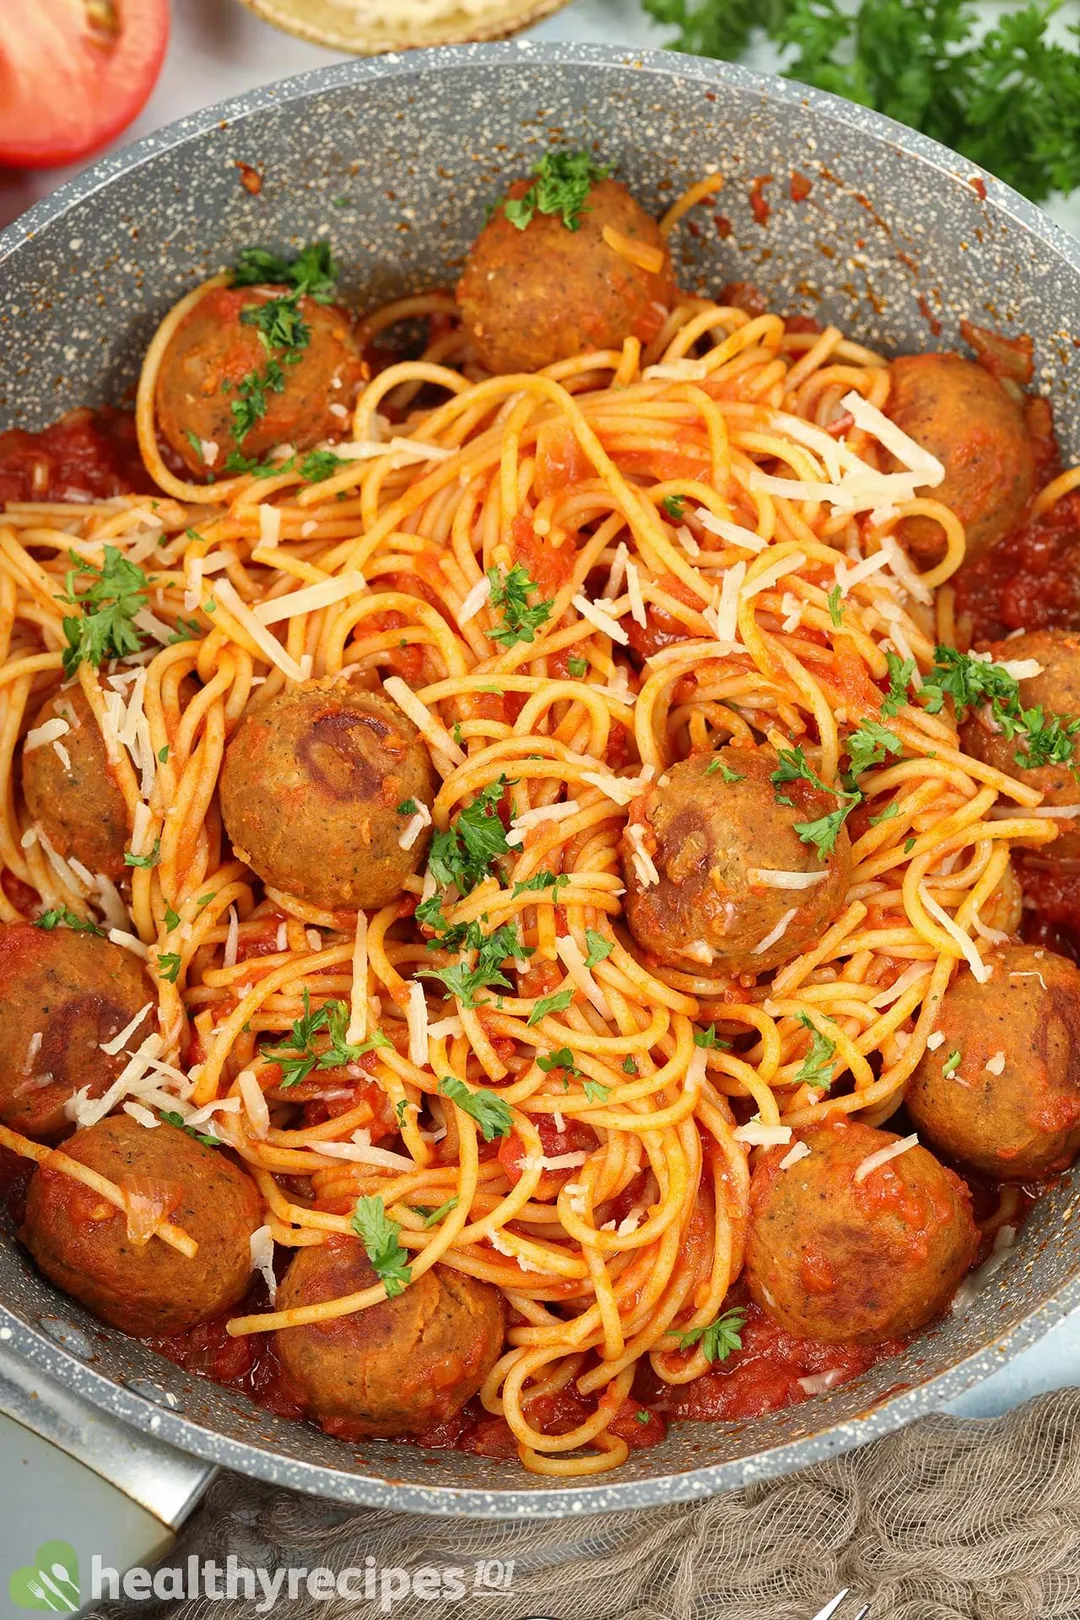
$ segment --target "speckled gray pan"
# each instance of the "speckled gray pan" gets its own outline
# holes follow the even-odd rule
[[[327,235],[348,268],[348,293],[361,302],[452,280],[489,201],[551,143],[594,146],[656,211],[713,167],[727,177],[722,194],[678,234],[684,282],[707,290],[732,279],[753,279],[777,308],[829,316],[864,341],[893,351],[953,344],[961,316],[1035,338],[1038,387],[1050,397],[1066,453],[1080,455],[1080,249],[1017,195],[985,176],[942,148],[860,108],[737,68],[668,55],[525,43],[446,50],[330,68],[255,93],[173,127],[92,169],[0,236],[0,425],[40,426],[80,401],[122,401],[133,386],[140,351],[167,305],[250,242],[284,247]],[[662,1447],[635,1454],[616,1475],[555,1488],[508,1463],[373,1442],[358,1449],[264,1414],[241,1397],[189,1376],[94,1322],[41,1282],[12,1243],[0,1256],[1,1316],[16,1348],[99,1403],[186,1450],[260,1477],[331,1497],[425,1513],[540,1516],[642,1506],[706,1495],[792,1469],[883,1433],[947,1400],[1037,1339],[1080,1300],[1080,1226],[1068,1177],[1036,1209],[1013,1256],[967,1315],[948,1318],[898,1359],[827,1395],[777,1415],[732,1425],[679,1425]],[[770,217],[759,225],[750,206],[750,186],[763,175]],[[789,191],[792,169],[812,180],[809,198],[794,204]],[[257,196],[244,189],[245,164],[263,178]]]

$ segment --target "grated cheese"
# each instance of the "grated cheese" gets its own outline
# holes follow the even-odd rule
[[[396,435],[385,442],[371,440],[344,442],[329,446],[336,455],[345,460],[368,460],[392,453],[414,460],[446,460],[456,453],[455,449],[444,447],[402,437]]]
[[[812,1153],[809,1145],[803,1141],[794,1143],[779,1163],[779,1170],[786,1171]]]
[[[419,800],[414,801],[417,805],[417,809],[404,829],[398,840],[399,847],[405,850],[409,850],[414,846],[424,829],[432,824],[432,816],[426,804]]]
[[[944,1043],[945,1037],[944,1032],[940,1031],[934,1031],[927,1039],[926,1045],[928,1050],[936,1050]]]
[[[600,595],[606,600],[613,600],[619,595],[625,578],[629,556],[628,549],[625,543],[620,541],[615,551],[607,580]]]
[[[984,1263],[965,1277],[956,1292],[950,1306],[950,1314],[964,1314],[970,1308],[978,1294],[985,1288],[995,1273],[1006,1263],[1009,1254],[1015,1243],[1018,1229],[1006,1223],[997,1230],[990,1255]]]
[[[989,981],[992,972],[986,966],[970,938],[932,896],[924,884],[919,888],[919,896],[928,912],[956,944],[967,961],[974,977],[979,984]]]
[[[675,530],[676,536],[685,552],[693,560],[700,556],[701,549],[687,525],[682,525]]]
[[[126,1101],[123,1105],[123,1111],[145,1128],[150,1129],[159,1127],[161,1123],[160,1119],[142,1104],[132,1101]]]
[[[462,628],[478,614],[491,597],[491,581],[486,573],[471,588],[466,595],[456,616],[458,624]]]
[[[223,955],[223,967],[230,968],[235,966],[237,961],[239,937],[239,920],[235,905],[229,905],[229,919]]]
[[[306,613],[320,610],[365,590],[367,582],[361,573],[352,571],[298,590],[287,595],[260,604],[252,610],[260,624],[267,625],[289,619]]]
[[[796,552],[771,565],[752,581],[744,586],[741,592],[742,601],[749,600],[774,585],[787,574],[798,571],[808,560],[803,552]]]
[[[755,553],[763,552],[770,542],[742,526],[728,520],[718,518],[706,507],[698,507],[694,514],[703,528],[736,546]]]
[[[641,1212],[636,1210],[630,1212],[619,1224],[617,1230],[618,1235],[629,1235],[637,1231],[641,1221]]]
[[[850,566],[842,559],[837,561],[834,567],[834,577],[843,598],[848,595],[853,586],[862,582],[887,566],[888,558],[882,550]]]
[[[304,929],[307,944],[310,951],[316,953],[322,950],[323,946],[323,940],[319,931],[311,926]]]
[[[1006,1054],[1004,1050],[1000,1050],[991,1056],[986,1062],[984,1066],[985,1070],[991,1074],[996,1076],[1000,1076],[1004,1070],[1006,1062]]]
[[[908,967],[891,986],[872,997],[869,1004],[873,1007],[879,1009],[888,1005],[897,1000],[914,984],[929,976],[931,971],[930,965],[926,963],[915,963]]]
[[[350,1019],[345,1038],[348,1044],[359,1044],[366,1039],[368,1011],[367,996],[368,963],[367,940],[367,919],[364,910],[358,910],[352,958],[352,983],[350,995]]]
[[[111,928],[108,933],[108,938],[114,943],[128,949],[145,960],[149,960],[149,953],[145,944],[133,934],[118,928]]]
[[[71,761],[70,754],[66,747],[55,739],[52,746],[65,771],[71,775]]]
[[[450,1015],[434,1023],[429,1024],[428,1031],[430,1039],[442,1039],[460,1037],[465,1030],[460,1017],[456,1015]]]
[[[418,1067],[424,1067],[428,1064],[429,1030],[426,999],[422,985],[414,981],[409,984],[406,1012],[409,1038],[408,1056],[411,1062]]]
[[[866,1180],[873,1171],[918,1145],[918,1133],[912,1134],[870,1154],[860,1162],[853,1173],[853,1182],[857,1185]]]
[[[277,546],[281,539],[282,515],[280,509],[262,502],[259,506],[259,527],[261,544],[269,546]]]
[[[750,883],[778,889],[795,890],[808,889],[825,880],[829,875],[827,871],[815,872],[802,872],[779,869],[768,869],[752,867],[747,870],[747,878]]]
[[[725,571],[716,608],[706,608],[703,613],[706,622],[724,648],[730,650],[736,643],[738,607],[748,565],[741,560]]]
[[[72,727],[68,721],[58,716],[46,721],[40,726],[27,731],[24,741],[23,750],[24,754],[54,742],[69,733]]]
[[[582,779],[598,789],[618,805],[625,806],[641,793],[651,780],[656,771],[652,765],[645,765],[637,777],[617,777],[608,772],[583,771]]]
[[[604,1019],[613,1019],[613,1013],[603,991],[586,965],[584,956],[576,940],[570,935],[559,937],[556,941],[556,953],[570,977]]]
[[[122,1050],[135,1033],[148,1013],[152,1011],[153,1003],[148,1001],[131,1020],[117,1035],[107,1042],[99,1043],[99,1049],[107,1055],[115,1056]]]
[[[456,743],[447,730],[400,677],[390,676],[384,682],[384,690],[413,722],[429,742],[457,765],[466,764],[467,757],[463,749]]]
[[[785,634],[790,634],[801,625],[804,607],[803,601],[792,592],[785,592],[782,598],[781,611],[787,616],[782,620],[781,628]]]
[[[277,952],[285,952],[288,948],[288,931],[286,922],[282,921],[278,926],[276,937],[275,946]]]
[[[215,592],[217,599],[256,645],[262,654],[290,680],[300,682],[304,678],[302,669],[242,600],[229,582],[224,580],[216,585]]]
[[[346,1142],[318,1141],[311,1145],[317,1153],[354,1162],[370,1164],[397,1171],[415,1171],[417,1166],[413,1158],[372,1146],[370,1140],[370,1132],[364,1128],[354,1132],[351,1140]]]
[[[773,929],[760,941],[753,948],[753,954],[762,954],[781,939],[786,932],[791,922],[797,914],[798,907],[791,909],[784,914]]]
[[[927,605],[932,602],[932,592],[922,581],[911,565],[906,554],[893,535],[889,534],[881,538],[881,549],[886,554],[890,571],[899,582],[915,600]]]
[[[523,844],[525,833],[534,826],[546,821],[558,821],[571,817],[579,812],[580,806],[576,800],[568,800],[563,802],[537,807],[524,811],[512,821],[506,840],[509,846],[517,847]]]
[[[636,623],[643,628],[647,627],[646,611],[641,588],[639,569],[634,562],[628,561],[626,565],[626,573],[627,589],[630,605],[631,616]]]
[[[660,883],[660,875],[652,857],[643,847],[644,831],[640,824],[627,825],[626,835],[632,847],[632,862],[639,880],[645,888]]]
[[[792,1127],[781,1125],[769,1126],[754,1120],[734,1129],[734,1139],[746,1145],[767,1147],[786,1145],[792,1141]]]
[[[708,369],[705,360],[689,358],[681,358],[665,363],[652,365],[645,368],[641,374],[643,381],[693,381],[704,380],[708,375]]]
[[[250,1234],[250,1256],[252,1270],[260,1273],[265,1283],[270,1305],[276,1304],[277,1290],[277,1281],[274,1269],[274,1246],[270,1224],[264,1224]]]
[[[153,1081],[146,1081],[152,1058],[157,1058],[164,1044],[161,1035],[151,1034],[143,1042],[136,1052],[129,1055],[129,1060],[117,1077],[100,1097],[91,1100],[88,1085],[78,1089],[64,1104],[64,1114],[81,1128],[92,1125],[109,1115],[119,1103],[130,1096],[138,1098],[154,1085]]]
[[[934,488],[945,480],[946,473],[942,463],[910,437],[878,408],[867,401],[855,390],[850,390],[840,401],[841,407],[849,412],[856,427],[874,437],[909,471],[918,475],[921,484]]]
[[[237,1075],[237,1086],[250,1127],[252,1136],[261,1141],[267,1137],[270,1129],[270,1113],[264,1094],[252,1069],[244,1069]]]
[[[581,616],[620,645],[628,645],[629,637],[619,624],[617,620],[579,593],[572,600],[572,605],[580,612]]]
[[[832,1368],[821,1372],[801,1377],[796,1380],[798,1384],[807,1395],[813,1397],[829,1391],[844,1381],[848,1375],[842,1368]]]
[[[589,1155],[585,1150],[548,1157],[541,1155],[525,1155],[520,1162],[523,1170],[553,1171],[578,1168],[587,1162]]]
[[[185,560],[184,572],[185,590],[183,601],[185,611],[190,613],[199,608],[201,603],[203,570],[203,557],[199,555],[188,555]]]

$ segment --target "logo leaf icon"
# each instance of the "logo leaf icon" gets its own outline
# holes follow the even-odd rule
[[[12,1602],[20,1609],[57,1613],[74,1613],[80,1606],[79,1571],[76,1552],[69,1543],[51,1539],[39,1546],[31,1563],[13,1571],[7,1589]]]

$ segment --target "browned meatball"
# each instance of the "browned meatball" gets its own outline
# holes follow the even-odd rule
[[[46,931],[33,924],[14,923],[0,926],[0,1117],[8,1126],[35,1138],[51,1140],[71,1127],[63,1106],[75,1092],[85,1087],[90,1097],[101,1096],[128,1061],[127,1050],[112,1057],[100,1050],[156,998],[137,956],[102,937],[61,927]],[[152,1030],[150,1012],[126,1045],[133,1051]]]
[[[745,1274],[752,1297],[782,1327],[796,1335],[832,1342],[877,1343],[913,1332],[942,1312],[975,1257],[978,1241],[968,1187],[921,1146],[915,1146],[856,1181],[856,1173],[867,1157],[899,1140],[897,1136],[856,1122],[836,1121],[812,1126],[797,1132],[811,1152],[784,1171],[780,1167],[789,1149],[773,1147],[759,1159],[752,1176]]]
[[[1020,1181],[1043,1177],[1068,1167],[1080,1149],[1080,971],[1072,962],[1045,948],[1012,944],[984,958],[993,976],[982,985],[964,968],[944,995],[935,1024],[945,1041],[924,1053],[905,1094],[908,1110],[919,1132],[938,1150],[997,1179]]]
[[[823,859],[814,844],[804,842],[794,828],[836,810],[837,800],[801,780],[776,786],[770,779],[780,761],[769,745],[747,748],[728,745],[713,755],[700,753],[674,766],[639,799],[630,827],[640,826],[641,847],[652,857],[660,882],[644,882],[630,829],[621,842],[627,924],[639,945],[662,963],[688,970],[711,964],[732,975],[763,972],[792,959],[815,943],[841,910],[851,872],[850,839],[842,827],[832,853]],[[820,880],[807,889],[774,887],[762,880],[761,872],[820,873]],[[760,948],[783,924],[783,931],[768,947]]]
[[[158,1237],[131,1237],[127,1214],[47,1161],[30,1180],[22,1238],[42,1273],[102,1319],[135,1337],[173,1333],[209,1320],[233,1307],[245,1294],[251,1275],[250,1237],[262,1223],[262,1204],[254,1184],[221,1150],[208,1147],[168,1123],[149,1129],[122,1113],[79,1132],[64,1145],[64,1152],[138,1197],[149,1214],[160,1214],[181,1228],[199,1244],[195,1256],[187,1258]]]
[[[901,357],[892,363],[888,414],[904,432],[941,461],[947,472],[943,484],[919,492],[946,504],[966,527],[966,560],[976,558],[1016,524],[1034,489],[1036,472],[1034,455],[1021,408],[996,378],[980,365],[954,354],[925,354]],[[945,551],[940,527],[930,518],[906,518],[898,528],[903,543],[921,565],[938,562]]]
[[[67,719],[70,729],[59,740],[67,760],[49,743],[22,754],[22,789],[31,817],[62,856],[77,859],[91,871],[118,880],[126,874],[124,855],[129,844],[130,831],[126,802],[114,778],[99,727],[78,683],[58,689],[44,704],[33,722],[35,728],[54,718]]]
[[[275,1335],[278,1358],[312,1414],[328,1431],[349,1437],[389,1437],[426,1430],[453,1417],[482,1384],[505,1347],[506,1313],[501,1291],[442,1266],[434,1266],[393,1299],[348,1316],[280,1330]],[[299,1250],[278,1293],[278,1311],[346,1296],[374,1285],[378,1280],[360,1244],[349,1237],[332,1237],[323,1245]]]
[[[531,372],[583,352],[620,347],[629,335],[647,340],[659,330],[676,293],[667,246],[655,222],[620,183],[607,178],[592,186],[574,229],[568,229],[560,215],[536,212],[524,230],[514,226],[500,204],[472,247],[456,292],[464,325],[480,361],[493,373]],[[603,239],[605,225],[662,256],[662,266],[655,272],[635,264]],[[522,198],[532,182],[523,179],[510,187],[508,199]]]
[[[1059,715],[1063,724],[1080,719],[1080,634],[1067,630],[1039,629],[988,647],[996,663],[1033,662],[1041,667],[1041,673],[1020,680],[1018,698],[1023,710],[1040,709],[1044,725]],[[1042,792],[1046,807],[1080,806],[1080,781],[1076,773],[1080,767],[1080,729],[1076,735],[1069,757],[1063,762],[1024,767],[1019,760],[1030,757],[1028,740],[1022,733],[1009,738],[982,709],[969,715],[960,728],[961,744],[969,754]],[[1044,856],[1052,860],[1080,858],[1080,819],[1056,820],[1057,835],[1051,844],[1042,846]],[[1068,753],[1067,741],[1062,750]]]
[[[426,830],[405,850],[400,841],[414,813],[410,805],[434,803],[429,755],[412,722],[387,698],[330,678],[294,687],[243,718],[227,750],[221,777],[221,803],[227,830],[237,852],[265,882],[317,906],[336,910],[379,907],[400,895],[403,881],[422,864],[431,834]]]
[[[290,347],[268,346],[250,316],[262,306],[289,293],[283,286],[217,287],[200,300],[180,322],[165,351],[155,387],[158,429],[170,448],[198,479],[210,473],[220,476],[230,450],[258,459],[280,444],[306,451],[326,437],[341,437],[346,418],[332,407],[351,412],[364,368],[346,313],[336,307],[320,305],[304,295],[297,303],[299,340]],[[234,409],[246,399],[240,385],[252,375],[263,380],[264,413],[246,428]]]

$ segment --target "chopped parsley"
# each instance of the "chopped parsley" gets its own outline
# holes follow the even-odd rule
[[[699,1343],[705,1359],[712,1363],[726,1360],[734,1352],[742,1348],[741,1333],[746,1323],[746,1311],[741,1309],[733,1309],[724,1313],[708,1325],[677,1334],[681,1348],[686,1349]]]
[[[231,431],[237,444],[241,444],[246,436],[267,413],[270,394],[281,394],[285,387],[285,374],[280,362],[272,358],[267,363],[262,372],[251,371],[244,376],[236,386],[236,397],[231,401],[230,410],[233,418]]]
[[[778,756],[779,762],[778,767],[769,777],[775,788],[796,780],[804,780],[824,793],[832,795],[837,791],[830,788],[813,770],[806,758],[802,747],[798,746],[791,750],[781,750]],[[776,802],[790,806],[794,803],[789,797],[776,793]]]
[[[828,594],[827,600],[831,623],[833,627],[838,629],[842,627],[844,612],[844,608],[842,604],[842,597],[841,588],[838,583]]]
[[[460,946],[477,952],[475,964],[471,967],[462,959],[443,968],[421,968],[418,975],[436,980],[467,1009],[485,1004],[477,998],[477,991],[488,988],[514,989],[512,982],[504,975],[503,965],[508,958],[524,961],[533,954],[533,948],[524,945],[515,924],[502,924],[489,935],[482,934],[477,922],[466,925],[454,925],[436,941],[429,942],[429,948],[455,948]]]
[[[418,807],[415,799],[410,798],[399,803],[397,807],[396,813],[400,815],[413,816],[418,813]]]
[[[887,820],[895,818],[899,812],[899,808],[898,803],[894,800],[880,813],[869,818],[869,825],[875,826]]]
[[[719,772],[725,785],[731,785],[739,781],[745,780],[745,774],[734,771],[717,753],[706,768],[704,775],[710,776]]]
[[[848,815],[859,801],[859,796],[853,795],[850,802],[841,806],[836,810],[812,821],[794,823],[794,830],[802,841],[807,844],[813,844],[824,859],[834,852],[837,840]]]
[[[915,662],[913,658],[908,658],[902,661],[895,653],[887,652],[886,657],[889,680],[889,690],[881,703],[881,714],[884,719],[894,717],[909,703],[908,690],[915,671]]]
[[[643,1426],[649,1423],[651,1415],[650,1412],[644,1409],[640,1409],[634,1415],[634,1421]]]
[[[463,808],[447,831],[437,833],[432,841],[429,859],[429,869],[436,884],[442,888],[453,883],[462,895],[468,894],[487,876],[495,859],[509,851],[505,830],[498,811],[505,789],[515,784],[502,775],[488,784],[469,805]]]
[[[330,303],[333,299],[338,270],[328,242],[310,243],[291,261],[261,248],[247,248],[241,251],[231,277],[233,286],[270,285],[290,286],[299,294],[321,304]]]
[[[1022,711],[1025,745],[1014,752],[1014,759],[1023,769],[1034,769],[1047,765],[1065,765],[1073,768],[1075,735],[1080,728],[1080,719],[1053,714],[1046,722],[1041,706]]]
[[[303,992],[304,1014],[295,1021],[289,1034],[278,1046],[263,1048],[263,1054],[281,1065],[283,1090],[301,1083],[315,1069],[324,1070],[343,1066],[356,1060],[366,1052],[391,1044],[386,1036],[379,1031],[362,1044],[349,1043],[345,1038],[350,1014],[344,1002],[337,1000],[329,1001],[315,1011],[311,1012],[309,992],[306,985]],[[315,1035],[324,1031],[329,1038],[328,1046],[321,1052],[316,1052],[313,1045]]]
[[[611,166],[596,164],[586,152],[561,150],[544,154],[532,172],[533,182],[521,198],[505,200],[502,205],[506,218],[519,230],[525,230],[536,214],[558,215],[566,228],[573,232],[580,228],[580,218],[593,185],[610,175]]]
[[[962,1059],[962,1055],[959,1049],[954,1048],[950,1052],[942,1065],[941,1073],[943,1077],[948,1077],[952,1075],[959,1069]]]
[[[59,924],[75,932],[81,932],[103,936],[105,931],[92,921],[80,917],[68,907],[64,906],[44,911],[34,922],[34,926],[46,931],[53,931]]]
[[[672,521],[677,522],[683,519],[685,508],[685,496],[669,495],[663,498],[661,505],[664,512]]]
[[[504,610],[501,625],[487,631],[488,638],[507,648],[522,643],[533,643],[536,633],[550,618],[553,602],[543,600],[530,606],[527,598],[539,588],[521,564],[515,563],[505,576],[497,567],[488,568],[487,575],[491,585],[490,602],[493,608]]]
[[[165,925],[168,932],[174,931],[180,924],[180,916],[169,903],[166,903],[165,912]]]
[[[548,1055],[540,1055],[537,1059],[538,1065],[543,1072],[548,1073],[559,1069],[564,1070],[571,1077],[578,1075],[582,1072],[575,1065],[572,1051],[566,1046],[553,1051]]]
[[[463,1081],[454,1076],[444,1076],[439,1083],[439,1092],[447,1097],[472,1118],[479,1126],[485,1141],[489,1142],[495,1138],[509,1136],[513,1127],[513,1119],[511,1111],[504,1099],[485,1089],[470,1090]]]
[[[168,952],[170,953],[158,953],[156,960],[158,977],[165,981],[175,984],[178,977],[181,965],[181,957],[179,953]]]
[[[312,451],[305,457],[300,466],[301,477],[309,484],[324,481],[342,468],[350,465],[350,461],[327,449],[317,449]]]
[[[811,821],[794,823],[794,830],[804,843],[815,845],[823,859],[833,853],[840,832],[849,814],[862,799],[858,791],[847,793],[828,787],[809,765],[801,746],[791,750],[780,751],[778,769],[772,773],[770,779],[776,788],[794,780],[804,780],[817,789],[836,798],[840,802],[837,809]],[[776,803],[792,806],[793,802],[789,796],[776,792]]]
[[[798,1020],[811,1034],[810,1047],[795,1077],[796,1082],[818,1089],[828,1089],[831,1085],[833,1077],[832,1061],[836,1051],[836,1043],[821,1033],[814,1025],[806,1013],[801,1013]]]
[[[284,459],[271,457],[262,459],[244,456],[240,451],[229,451],[223,466],[223,472],[231,474],[246,474],[258,479],[264,479],[291,472],[297,463],[295,454]]]
[[[731,1042],[719,1037],[717,1033],[715,1023],[703,1028],[696,1028],[693,1035],[693,1042],[696,1047],[704,1049],[717,1049],[731,1050]]]
[[[431,1208],[423,1206],[410,1206],[417,1214],[421,1215],[425,1229],[429,1229],[438,1224],[459,1205],[460,1200],[458,1196],[454,1196],[437,1208]]]
[[[574,992],[572,987],[568,986],[563,989],[538,1001],[530,1014],[527,1022],[529,1027],[535,1026],[551,1013],[563,1011],[569,1007],[573,999]]]
[[[622,1068],[623,1072],[634,1077],[638,1074],[638,1066],[636,1060],[631,1056],[627,1056],[623,1061]]]
[[[571,677],[577,679],[583,678],[587,673],[589,665],[587,658],[576,656],[571,656],[568,661],[568,670]]]
[[[151,869],[159,863],[160,855],[160,837],[155,839],[153,847],[147,854],[137,855],[127,850],[124,855],[124,862],[126,866],[143,869]]]
[[[903,846],[905,854],[909,854],[914,848],[917,841],[916,837],[910,837]]]
[[[268,354],[285,351],[294,357],[310,344],[311,330],[298,309],[300,293],[296,292],[243,307],[240,314],[241,324],[255,328]]]
[[[401,1226],[387,1216],[382,1197],[372,1195],[358,1199],[351,1220],[353,1230],[362,1242],[373,1269],[383,1284],[387,1299],[399,1296],[412,1281],[407,1251],[399,1243]]]
[[[606,1103],[610,1095],[610,1088],[593,1080],[585,1080],[583,1087],[587,1099],[592,1102],[601,1104]]]
[[[159,1117],[162,1121],[181,1130],[203,1145],[214,1149],[222,1145],[220,1139],[212,1135],[199,1132],[196,1128],[187,1124],[181,1114],[176,1111],[160,1110]]]
[[[142,651],[143,641],[134,623],[135,615],[147,606],[148,580],[142,569],[129,561],[113,546],[105,545],[103,565],[100,569],[71,552],[72,567],[65,575],[64,601],[80,608],[80,614],[64,616],[62,623],[67,644],[63,653],[63,672],[70,678],[83,660],[97,666],[110,657],[122,657]],[[75,591],[76,576],[89,576],[92,582],[84,592]]]
[[[588,954],[585,960],[585,968],[590,969],[606,959],[614,949],[614,941],[608,940],[596,930],[586,929],[585,934],[586,943],[588,947]]]
[[[165,764],[168,761],[170,752],[170,746],[166,743],[158,752],[157,756],[159,763]]]
[[[867,719],[846,739],[845,747],[851,759],[850,772],[853,777],[857,777],[872,766],[882,763],[888,754],[899,754],[902,750],[902,742],[896,734],[873,719]]]
[[[541,891],[551,888],[553,892],[552,899],[556,899],[561,888],[569,884],[570,880],[569,875],[565,874],[556,875],[544,870],[536,873],[528,879],[515,883],[512,893],[512,898],[517,898],[521,893],[528,892]]]

